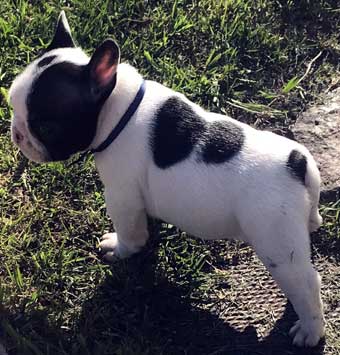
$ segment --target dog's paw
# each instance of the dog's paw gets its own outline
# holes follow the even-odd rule
[[[111,262],[115,260],[119,256],[117,252],[118,239],[116,233],[107,233],[102,236],[101,241],[99,244],[100,249],[103,254],[103,258],[107,261]]]
[[[126,258],[134,254],[134,251],[129,250],[128,248],[120,243],[118,239],[117,233],[107,233],[103,235],[99,244],[100,249],[103,254],[103,258],[108,262],[112,262],[118,258],[121,259]]]
[[[293,344],[297,346],[303,347],[312,347],[316,346],[322,337],[324,336],[325,332],[324,320],[319,318],[311,320],[308,324],[303,324],[299,319],[291,329],[290,328],[289,334],[293,339]]]
[[[106,261],[111,262],[118,258],[121,258],[119,251],[118,238],[116,233],[107,233],[102,236],[101,241],[99,244],[99,247],[102,253],[103,253],[103,257]]]

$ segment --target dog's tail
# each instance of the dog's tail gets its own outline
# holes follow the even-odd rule
[[[320,186],[321,182],[320,173],[316,163],[314,159],[308,151],[307,158],[307,168],[305,178],[305,183],[309,196],[310,201],[311,203],[311,207],[309,219],[309,232],[315,231],[321,226],[322,222],[322,218],[319,213],[318,208],[319,201],[320,197]]]

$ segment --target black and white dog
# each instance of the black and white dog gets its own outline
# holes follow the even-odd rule
[[[208,112],[190,101],[184,96],[156,82],[144,80],[134,67],[120,63],[120,49],[114,41],[107,40],[99,46],[90,59],[80,48],[75,47],[64,12],[59,17],[56,33],[46,53],[31,63],[14,81],[10,90],[10,100],[14,110],[12,125],[12,139],[29,159],[38,162],[65,160],[75,153],[91,150],[95,153],[96,167],[105,186],[105,197],[108,213],[114,223],[116,233],[105,234],[100,244],[108,261],[116,257],[127,257],[141,249],[148,239],[147,214],[174,224],[190,234],[207,239],[239,238],[251,245],[293,305],[299,319],[290,332],[294,339],[293,343],[300,346],[315,346],[324,334],[323,306],[320,296],[320,277],[311,264],[309,233],[319,227],[322,220],[318,212],[320,178],[316,163],[306,148],[295,142],[269,132],[260,131],[225,116]]]

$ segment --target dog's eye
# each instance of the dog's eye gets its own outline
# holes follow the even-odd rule
[[[44,136],[46,137],[47,135],[47,137],[52,135],[53,134],[53,130],[51,126],[51,125],[44,123],[46,124],[44,124],[40,126],[39,127],[39,133]]]
[[[59,131],[59,126],[55,124],[52,122],[44,122],[40,127],[40,133],[47,139],[51,140],[57,137],[58,137]]]
[[[44,120],[44,121],[34,119],[36,120],[31,120],[30,124],[33,131],[37,135],[40,140],[52,142],[56,140],[58,138],[59,134],[59,127],[53,122]]]

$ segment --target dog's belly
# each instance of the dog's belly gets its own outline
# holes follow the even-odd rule
[[[183,168],[180,168],[164,170],[155,169],[152,173],[149,179],[149,190],[145,197],[146,201],[148,213],[153,216],[161,219],[178,227],[191,235],[205,239],[230,239],[228,238],[244,239],[237,220],[235,212],[234,197],[235,191],[231,191],[225,186],[226,182],[211,174],[207,175],[203,174],[193,175],[189,166],[188,174],[185,173],[187,168],[184,163]],[[177,169],[180,169],[180,174],[175,173]]]

